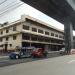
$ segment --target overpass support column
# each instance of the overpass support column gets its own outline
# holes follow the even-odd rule
[[[66,21],[64,26],[65,38],[65,51],[68,55],[69,54],[71,49],[73,49],[73,32],[72,25],[70,21]]]

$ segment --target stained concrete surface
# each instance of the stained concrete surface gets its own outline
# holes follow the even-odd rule
[[[35,61],[30,62],[26,63],[23,63],[10,66],[0,68],[0,75],[75,75],[75,55],[65,55],[67,56],[63,56],[52,58],[46,59]]]

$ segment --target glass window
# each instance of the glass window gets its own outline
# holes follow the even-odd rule
[[[8,31],[10,30],[6,29],[6,33],[10,32]]]
[[[1,31],[0,33],[2,36],[3,32],[3,31]]]
[[[22,39],[25,40],[29,40],[30,38],[31,37],[27,34],[22,34]]]
[[[59,35],[59,38],[63,38],[63,36],[61,35]]]
[[[56,40],[51,40],[51,43],[56,43]]]
[[[37,28],[32,28],[32,31],[37,32]]]
[[[13,29],[13,31],[16,31],[16,26],[14,26]]]
[[[54,33],[51,33],[51,36],[54,36]]]
[[[29,26],[27,26],[23,25],[23,29],[28,30],[29,30]]]
[[[38,41],[43,42],[46,40],[42,37],[38,37]]]
[[[3,47],[3,45],[0,45],[0,47]]]
[[[31,39],[33,41],[37,41],[37,37],[32,36]]]
[[[49,38],[45,38],[45,42],[50,42],[50,39]]]
[[[55,34],[55,37],[58,37],[58,34]]]
[[[0,38],[0,42],[2,42],[2,40],[4,39]]]
[[[49,32],[45,31],[45,35],[49,35]]]
[[[64,35],[63,38],[64,40]]]
[[[16,36],[13,36],[13,40],[16,40]]]
[[[43,35],[43,30],[39,29],[38,28],[38,33],[42,33]]]
[[[12,44],[8,44],[10,45],[11,48],[12,46]]]
[[[8,39],[10,38],[6,37],[6,41],[8,41]]]

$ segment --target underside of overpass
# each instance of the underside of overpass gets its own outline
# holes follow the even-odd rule
[[[75,21],[75,3],[74,5],[75,1],[75,0],[21,0],[24,2],[37,9],[51,17],[64,24],[64,28],[65,38],[65,45],[66,51],[71,51],[69,50],[73,49],[73,34],[72,29],[74,29],[75,31],[75,24],[74,26],[75,22],[74,19]]]

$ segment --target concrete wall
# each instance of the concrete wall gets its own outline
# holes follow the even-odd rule
[[[8,25],[4,27],[0,27],[0,32],[3,31],[3,32],[2,36],[0,33],[0,38],[3,38],[3,40],[4,41],[0,42],[0,45],[7,43],[8,43],[8,50],[12,50],[15,49],[16,46],[21,46],[21,42],[23,41],[22,38],[22,33],[26,33],[30,34],[37,35],[45,37],[52,38],[56,40],[58,39],[59,40],[65,40],[63,38],[55,37],[55,34],[58,34],[58,37],[60,35],[64,36],[63,33],[52,29],[49,29],[49,27],[47,27],[43,25],[43,26],[39,23],[34,22],[36,23],[33,22],[35,21],[29,21],[31,22],[26,21],[25,17],[22,17],[21,20],[20,20],[17,22],[12,23],[12,25]],[[27,30],[23,29],[23,25],[25,25],[30,26],[30,30]],[[42,29],[44,32],[43,34],[39,33],[38,34],[38,29]],[[37,28],[37,32],[33,32],[32,30],[32,26],[33,27]],[[15,40],[13,40],[13,35],[16,35],[17,37],[17,39]],[[49,35],[45,35],[45,30],[46,31],[50,32],[49,33]],[[16,26],[16,31],[13,31],[13,26]],[[6,42],[6,37],[9,37],[9,40],[7,41]],[[49,46],[45,45],[47,46],[44,48],[49,49]],[[10,30],[8,31],[10,32],[6,33],[6,29]],[[51,33],[54,33],[54,36],[51,36]],[[9,43],[10,44],[12,44],[11,48],[10,46]],[[25,41],[28,42],[28,40]],[[45,44],[44,41],[43,44]],[[0,49],[2,49],[1,46]],[[46,27],[46,28],[45,29],[45,27]],[[30,41],[29,40],[29,42],[30,42]],[[33,41],[32,40],[32,42],[33,42]],[[35,44],[35,41],[34,42]],[[38,40],[38,42],[39,42],[39,41]],[[50,42],[49,41],[49,43],[50,43]],[[61,45],[62,45],[62,44],[61,43]]]
[[[31,22],[25,22],[21,24],[23,25],[30,26],[30,30],[26,30],[22,29],[25,31],[29,33],[40,35],[47,36],[45,37],[50,37],[56,39],[65,40],[62,38],[59,38],[59,35],[61,35],[63,37],[65,36],[60,32],[57,31],[57,32],[51,29],[45,28],[45,27],[40,25],[40,24],[35,23],[35,24]],[[43,34],[39,33],[38,34],[38,29],[40,29],[44,31],[44,33]],[[32,30],[32,26],[33,27],[37,28],[37,32],[33,32]],[[49,32],[49,35],[45,35],[45,31]],[[54,33],[54,36],[51,36],[51,33]],[[55,33],[56,35],[57,33],[58,37],[55,37]]]
[[[22,34],[16,34],[16,40],[13,40],[12,36],[9,37],[9,39],[8,44],[12,44],[12,47],[9,46],[11,45],[8,45],[8,50],[13,50],[17,47],[15,46],[20,46],[21,48],[21,44],[22,40],[21,41],[22,37]]]
[[[10,50],[14,50],[16,46],[21,46],[22,38],[22,34],[20,33],[22,30],[22,25],[21,24],[18,24],[4,28],[0,29],[0,31],[4,31],[3,32],[2,36],[0,33],[0,38],[2,38],[2,42],[0,42],[0,45],[7,43],[8,43],[8,45],[7,49]],[[13,26],[16,26],[16,31],[13,31]],[[15,35],[16,36],[16,40],[13,40],[13,36]],[[3,47],[0,47],[0,50],[4,49],[4,45]],[[10,30],[8,31],[10,32],[6,33],[6,29]],[[7,42],[6,40],[6,36],[7,37],[9,38]],[[12,44],[11,48],[10,45],[10,44]]]

